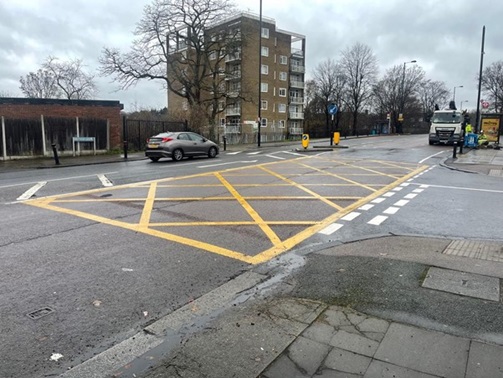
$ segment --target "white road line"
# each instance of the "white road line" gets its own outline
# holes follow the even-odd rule
[[[437,153],[436,153],[425,158],[418,162],[420,164],[421,164],[425,161],[431,158],[444,152],[446,151],[441,151]]]
[[[256,155],[261,153],[261,151],[254,151],[256,152],[250,152],[246,154],[248,155]]]
[[[340,219],[347,221],[351,221],[358,217],[361,213],[355,212],[351,212]]]
[[[101,182],[104,187],[109,187],[113,186],[113,183],[103,174],[98,174],[97,176],[98,178]]]
[[[480,192],[497,193],[503,193],[503,190],[482,189],[466,187],[447,186],[439,185],[428,185],[425,187],[429,188],[433,188],[450,189],[464,190]],[[423,188],[423,185],[419,186]]]
[[[388,208],[382,212],[385,214],[394,214],[400,209],[397,207],[390,207]]]
[[[424,189],[415,189],[411,192],[416,193],[420,193],[424,191]]]
[[[236,152],[227,152],[226,155],[236,155],[244,151],[238,151]]]
[[[91,177],[95,177],[96,175],[94,174],[92,175],[88,175],[78,176],[68,177],[56,179],[49,180],[49,182],[51,182],[67,180],[77,179]],[[5,188],[20,186],[23,186],[33,184],[37,184],[37,182],[23,182],[25,183],[21,183],[9,185],[0,186],[0,189]],[[104,173],[105,175],[109,175],[117,173],[118,172],[107,172],[109,173]]]
[[[404,206],[410,202],[409,200],[400,200],[395,203],[394,202],[394,206]]]
[[[295,155],[298,156],[306,156],[303,154],[298,153],[287,151],[283,151],[284,153],[289,154]]]
[[[404,188],[402,187],[396,187],[391,190],[396,192],[399,191],[400,191]]]
[[[267,155],[264,155],[271,158],[273,158],[281,160],[285,160],[286,158],[281,157],[273,155],[269,155],[271,154]]]
[[[373,218],[373,219],[366,223],[374,225],[379,225],[387,219],[389,217],[380,215]]]
[[[374,205],[370,204],[366,204],[358,208],[360,210],[366,211],[374,207]]]
[[[411,194],[407,194],[407,195],[403,197],[406,199],[412,199],[416,197],[417,195],[418,194],[409,193]]]
[[[406,187],[410,185],[411,184],[407,183],[403,183],[399,186]]]
[[[42,182],[39,182],[35,185],[26,191],[20,196],[17,199],[17,201],[20,201],[27,200],[33,196],[37,191],[47,184],[46,180]]]
[[[338,230],[342,227],[343,227],[343,224],[334,223],[319,231],[319,233],[326,235],[330,235]]]
[[[429,187],[429,185],[423,185],[425,184],[419,186],[419,187],[424,189]]]
[[[198,166],[197,168],[204,168],[220,166],[233,164],[244,163],[255,163],[259,161],[257,160],[251,160],[247,161],[238,161],[232,162],[222,163],[207,165]]]
[[[386,198],[380,197],[378,198],[377,198],[371,201],[371,203],[377,203],[377,204],[382,202],[386,200]]]
[[[390,197],[396,194],[394,193],[396,192],[386,192],[388,193],[384,193],[383,196],[384,197]]]

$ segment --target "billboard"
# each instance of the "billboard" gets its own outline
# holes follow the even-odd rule
[[[500,128],[501,120],[501,114],[487,114],[482,117],[481,122],[481,131],[483,131],[487,138],[488,142],[494,142],[499,143]]]

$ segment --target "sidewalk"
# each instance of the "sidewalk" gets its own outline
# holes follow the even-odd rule
[[[469,243],[460,246],[459,241],[405,236],[392,236],[321,248],[296,258],[304,260],[284,282],[278,283],[278,274],[285,266],[298,264],[291,255],[280,258],[276,267],[259,266],[150,325],[130,339],[63,374],[62,378],[85,377],[133,377],[154,378],[175,377],[198,378],[245,378],[390,377],[418,378],[439,377],[465,378],[480,377],[503,377],[503,304],[500,290],[503,277],[503,244]]]

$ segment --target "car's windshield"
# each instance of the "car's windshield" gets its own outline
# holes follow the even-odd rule
[[[452,112],[447,112],[443,113],[434,113],[432,120],[431,118],[432,123],[458,123],[462,122],[462,117],[460,113]]]

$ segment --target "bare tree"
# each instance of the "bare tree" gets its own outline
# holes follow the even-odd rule
[[[81,59],[76,59],[68,61],[60,61],[58,58],[49,56],[43,65],[42,69],[46,71],[54,78],[56,85],[60,90],[66,99],[90,99],[94,97],[96,90],[96,86],[94,82],[94,76],[89,74],[84,71],[84,66]]]
[[[26,97],[31,98],[61,98],[61,91],[57,84],[55,76],[49,71],[44,69],[40,69],[35,73],[31,72],[23,78],[22,76],[20,79],[20,88],[22,92]]]
[[[342,70],[347,81],[346,92],[346,104],[352,114],[353,121],[352,128],[352,132],[355,136],[357,132],[357,123],[359,111],[369,100],[372,95],[372,88],[375,83],[378,71],[377,60],[370,47],[361,43],[357,43],[342,52],[341,64]]]
[[[429,80],[422,80],[419,84],[417,89],[417,93],[422,107],[423,114],[425,119],[429,119],[433,113],[436,105],[442,106],[448,102],[450,96],[450,92],[447,88],[445,83],[441,81],[433,81]]]
[[[489,96],[489,100],[494,104],[493,108],[495,112],[503,111],[503,61],[496,61],[489,66],[485,68],[483,72],[482,77],[481,83],[483,91]]]
[[[114,48],[104,48],[100,62],[102,66],[101,71],[103,75],[111,75],[124,90],[142,80],[160,80],[173,93],[187,100],[189,107],[199,114],[202,109],[211,109],[208,117],[211,121],[219,110],[218,100],[226,94],[222,73],[226,55],[236,53],[236,43],[240,32],[239,28],[223,28],[211,36],[207,30],[217,24],[234,12],[235,4],[228,0],[155,0],[152,4],[145,7],[143,16],[134,33],[136,38],[129,53],[122,53]],[[211,98],[205,97],[205,93],[212,93]]]
[[[322,62],[316,66],[313,73],[314,89],[314,94],[321,100],[319,101],[323,106],[323,111],[325,115],[327,133],[329,133],[329,128],[330,116],[328,108],[331,103],[335,103],[339,109],[341,108],[343,99],[346,82],[346,77],[342,70],[342,66],[331,59]],[[337,130],[340,117],[340,111],[336,115],[335,131]]]
[[[420,67],[416,66],[405,69],[404,66],[397,65],[386,71],[382,79],[377,82],[372,91],[374,96],[374,100],[380,113],[389,113],[392,121],[392,132],[401,132],[401,122],[398,117],[401,112],[404,117],[412,112],[408,110],[415,107],[416,100],[415,95],[425,75],[424,70]]]

